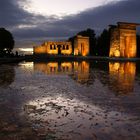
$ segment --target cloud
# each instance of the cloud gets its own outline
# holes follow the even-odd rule
[[[0,1],[0,18],[1,16],[0,24],[1,26],[8,27],[10,26],[11,27],[16,25],[22,22],[23,23],[24,23],[26,18],[27,20],[31,15],[28,13],[19,8],[18,4],[17,4],[16,0],[3,0],[5,1]]]
[[[95,29],[96,32],[99,33],[105,28],[107,28],[109,24],[115,24],[119,21],[132,22],[140,23],[140,17],[139,15],[140,11],[139,4],[140,6],[140,1],[138,0],[125,0],[117,2],[115,2],[102,6],[96,8],[92,8],[75,15],[71,15],[67,16],[62,19],[60,19],[55,16],[46,16],[36,15],[28,12],[24,10],[18,5],[16,0],[5,0],[0,3],[0,16],[3,20],[0,20],[0,25],[5,27],[12,31],[16,39],[26,39],[50,37],[68,37],[73,35],[79,31],[87,28],[91,28]]]
[[[113,3],[103,6],[98,7],[93,9],[89,9],[77,15],[66,17],[66,18],[55,23],[54,22],[54,26],[58,26],[67,28],[68,30],[72,30],[74,31],[84,29],[89,27],[93,28],[97,31],[100,31],[104,29],[102,28],[108,28],[106,27],[110,24],[115,24],[119,21],[132,22],[140,23],[140,17],[139,15],[140,11],[139,4],[140,6],[140,1],[138,0],[124,0],[126,1],[121,1],[117,3]]]
[[[19,0],[17,3],[17,0],[2,0],[4,1],[0,1],[0,27],[8,28],[11,31],[16,31],[22,29],[29,29],[29,28],[31,29],[35,27],[40,24],[42,23],[40,22],[45,22],[47,20],[52,20],[53,22],[54,17],[51,17],[47,19],[48,18],[40,15],[38,15],[31,13],[30,13],[26,11],[20,7],[19,2],[22,2],[22,0]],[[26,1],[28,0],[24,0],[24,2]]]

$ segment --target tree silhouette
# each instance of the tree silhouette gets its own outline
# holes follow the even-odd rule
[[[72,44],[72,52],[74,52],[74,40],[76,36],[73,36],[68,39],[68,42],[69,40]]]
[[[101,56],[109,56],[110,41],[110,34],[108,30],[104,29],[100,36],[98,37],[96,47],[95,49],[96,55]]]
[[[11,33],[7,30],[3,28],[0,28],[0,55],[3,56],[7,54],[10,55],[11,52],[14,46],[14,42],[15,44],[14,39]]]

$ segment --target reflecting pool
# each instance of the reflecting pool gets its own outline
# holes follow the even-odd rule
[[[66,140],[140,140],[140,63],[132,62],[121,62],[87,61],[47,61],[45,62],[23,62],[18,64],[0,65],[0,140]]]

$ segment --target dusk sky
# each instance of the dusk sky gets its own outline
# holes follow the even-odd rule
[[[0,26],[5,28],[9,30],[13,33],[15,40],[39,40],[43,39],[45,40],[53,38],[58,39],[62,39],[67,38],[71,36],[84,29],[91,28],[95,30],[97,34],[101,33],[104,28],[108,28],[108,24],[115,24],[119,21],[132,22],[140,23],[140,0],[85,0],[58,0],[21,0],[2,0],[0,3],[0,15],[1,19],[0,22]]]

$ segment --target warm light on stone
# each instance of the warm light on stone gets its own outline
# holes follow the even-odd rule
[[[120,57],[120,52],[121,51],[117,50],[115,51],[114,52],[114,56],[116,57]]]
[[[34,54],[43,54],[47,52],[47,50],[45,46],[37,46],[39,47],[34,47],[34,48],[33,51],[34,49]]]
[[[131,58],[136,57],[136,50],[137,52],[136,47],[137,49],[136,40],[136,26],[140,25],[138,24],[132,23],[118,22],[118,25],[117,26],[113,25],[110,26],[110,31],[111,35],[110,42],[110,51],[109,56],[112,57],[120,57]]]
[[[89,53],[89,37],[84,37],[80,35],[78,35],[74,41],[74,54],[77,55],[87,56]]]
[[[52,41],[47,41],[49,42],[46,42],[40,46],[36,47],[34,47],[34,54],[42,54],[42,53],[46,54],[50,54],[51,56],[51,54],[56,55],[58,54],[69,55],[72,53],[72,46],[71,42],[66,41],[60,42],[62,41],[54,41],[56,42]]]
[[[72,55],[70,54],[74,53],[74,55],[78,55],[87,56],[89,53],[89,37],[77,36],[74,41],[74,52],[71,51],[73,51],[72,48],[72,43],[68,41],[50,41],[46,42],[40,46],[34,47],[34,54],[44,54],[55,55],[59,54],[60,56],[60,54],[65,55]]]

